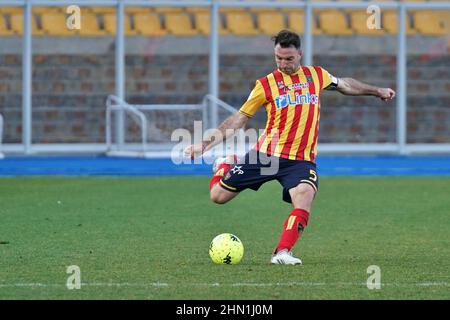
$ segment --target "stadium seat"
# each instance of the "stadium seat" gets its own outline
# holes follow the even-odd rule
[[[158,7],[153,7],[153,10],[158,13],[180,13],[184,12],[184,8],[182,7],[162,7],[156,6]]]
[[[397,34],[398,30],[398,20],[397,13],[395,12],[387,12],[383,14],[382,15],[382,29],[391,34]],[[408,14],[406,17],[406,34],[409,35],[413,35],[416,33],[411,26],[409,16]]]
[[[137,34],[147,36],[158,36],[167,35],[167,30],[163,29],[159,15],[156,13],[151,12],[149,13],[137,13],[133,15],[134,25],[134,30]]]
[[[427,11],[418,11],[414,13],[414,26],[417,31],[424,35],[433,36],[440,36],[448,34],[445,28],[445,24],[441,17],[437,12]]]
[[[276,34],[281,30],[286,28],[285,19],[284,15],[279,12],[270,12],[261,12],[257,14],[257,21],[258,27],[264,34],[268,35],[272,35]]]
[[[210,8],[204,7],[188,7],[184,10],[189,13],[208,13],[210,12]]]
[[[304,34],[304,16],[303,12],[298,12],[294,11],[288,13],[288,28],[291,30],[300,34]],[[322,33],[320,29],[317,26],[316,20],[314,14],[313,17],[312,21],[313,25],[312,30],[313,35],[321,35]]]
[[[22,7],[14,7],[0,6],[0,14],[9,14],[7,15],[14,14],[22,14],[23,10]]]
[[[198,13],[194,13],[194,19],[196,28],[201,34],[205,35],[209,35],[210,33],[210,16],[209,12],[207,13],[202,12]],[[223,21],[219,14],[219,35],[225,35],[229,34],[228,30],[226,30],[223,24]]]
[[[12,15],[11,16],[11,29],[15,34],[19,34],[22,35],[23,33],[23,15],[21,14],[14,14]],[[37,25],[35,16],[32,17],[32,22],[31,26],[32,30],[32,35],[42,35],[43,31],[39,29]]]
[[[104,14],[103,16],[104,26],[104,30],[108,33],[114,35],[116,34],[116,14]],[[124,17],[124,31],[125,35],[135,35],[136,33],[131,27],[130,18],[127,14]]]
[[[65,13],[67,7],[62,6],[58,7],[47,7],[37,6],[33,6],[33,10],[32,8],[33,14],[42,15],[40,14],[61,13]]]
[[[234,13],[245,12],[246,10],[246,8],[240,7],[220,7],[219,9],[219,13],[222,14]]]
[[[165,25],[167,30],[170,34],[184,36],[195,35],[199,33],[193,26],[191,22],[190,17],[188,14],[181,12],[165,13]]]
[[[319,18],[320,25],[320,29],[326,34],[335,36],[338,35],[340,36],[353,35],[353,30],[349,28],[347,22],[346,17],[344,13],[337,10],[329,11],[320,13]]]
[[[11,36],[15,35],[15,33],[14,31],[9,29],[7,25],[6,20],[4,16],[0,14],[0,37],[5,36]]]
[[[260,33],[258,29],[254,27],[253,19],[251,14],[247,12],[236,12],[234,13],[228,13],[225,15],[226,19],[226,27],[232,34],[245,36],[250,35],[256,35]]]
[[[152,12],[152,11],[151,7],[140,7],[126,6],[125,8],[125,12],[128,14],[134,14],[143,13],[143,14],[147,13]]]
[[[68,29],[66,20],[66,16],[64,13],[50,12],[51,13],[41,14],[41,20],[42,30],[46,35],[55,36],[72,36],[78,34],[78,30],[72,30]]]
[[[441,20],[443,23],[444,29],[446,30],[447,34],[450,34],[450,10],[440,10],[437,14],[439,15]]]
[[[114,6],[98,7],[88,6],[84,8],[83,7],[82,11],[86,13],[97,14],[116,13],[116,7]]]
[[[371,35],[377,36],[385,34],[384,30],[381,27],[381,20],[380,23],[380,29],[369,29],[367,25],[367,21],[368,17],[367,13],[364,11],[354,11],[349,13],[350,14],[351,22],[351,27],[357,34],[362,35],[373,36]]]
[[[84,36],[101,36],[106,35],[106,33],[102,28],[101,30],[100,25],[96,14],[92,14],[86,13],[81,15],[81,28],[79,31],[79,35]]]
[[[247,9],[252,13],[268,13],[266,12],[272,13],[277,12],[277,8],[271,7],[251,7]],[[248,0],[248,1],[255,2],[259,2],[263,4],[269,2],[270,4],[270,1],[264,0]],[[242,1],[246,1],[247,0],[244,0]]]

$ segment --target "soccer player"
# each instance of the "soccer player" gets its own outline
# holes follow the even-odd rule
[[[317,144],[320,113],[320,91],[325,90],[334,90],[348,96],[369,95],[387,101],[393,99],[396,92],[389,88],[382,88],[366,84],[351,78],[338,78],[333,76],[320,66],[301,66],[300,61],[302,56],[300,36],[288,30],[282,30],[276,36],[272,37],[277,68],[271,73],[257,80],[247,100],[237,112],[225,120],[217,129],[223,139],[209,138],[198,144],[188,146],[185,150],[185,155],[192,158],[202,154],[235,133],[263,106],[267,113],[266,126],[255,147],[246,154],[245,159],[238,160],[235,156],[228,156],[215,163],[216,169],[210,183],[210,198],[214,203],[223,204],[234,198],[242,191],[249,188],[257,191],[263,183],[276,179],[283,187],[283,200],[292,204],[292,210],[284,222],[280,239],[272,255],[271,263],[293,265],[302,263],[300,259],[293,256],[291,250],[308,224],[312,202],[318,189],[319,179],[316,169]],[[268,169],[271,163],[277,163],[278,170],[263,174],[263,169]]]

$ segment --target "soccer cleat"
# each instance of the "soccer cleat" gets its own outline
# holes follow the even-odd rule
[[[299,264],[300,266],[303,262],[298,258],[293,257],[292,252],[285,249],[278,252],[272,256],[271,261],[272,264],[278,264],[295,265]]]
[[[214,174],[222,163],[231,164],[229,165],[237,163],[237,161],[238,159],[236,155],[228,155],[230,156],[216,158],[213,164],[212,169],[212,170]]]

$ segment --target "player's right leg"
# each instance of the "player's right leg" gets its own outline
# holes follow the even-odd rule
[[[234,155],[216,159],[213,165],[214,174],[210,182],[210,198],[214,203],[219,204],[224,204],[232,199],[240,193],[229,191],[224,188],[220,185],[220,181],[225,174],[230,170],[231,166],[237,162],[237,157]]]
[[[226,190],[219,185],[219,183],[215,183],[210,192],[210,200],[217,204],[224,204],[226,203],[235,197],[240,193],[236,192],[233,192]]]

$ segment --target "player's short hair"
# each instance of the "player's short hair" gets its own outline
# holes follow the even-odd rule
[[[278,43],[283,48],[287,48],[291,46],[293,46],[297,49],[299,50],[301,46],[301,40],[299,35],[289,30],[283,29],[285,30],[282,30],[276,35],[271,38],[274,43],[275,47]]]

